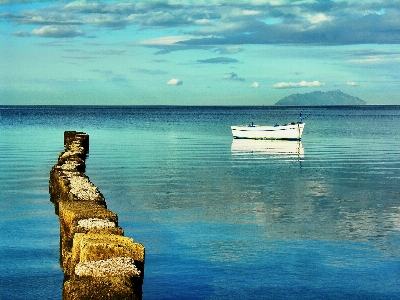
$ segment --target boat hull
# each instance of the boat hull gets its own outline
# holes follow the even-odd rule
[[[238,139],[253,139],[276,140],[301,140],[302,134],[304,129],[305,123],[299,123],[293,123],[280,126],[281,125],[271,126],[250,125],[244,126],[231,126],[233,138]]]

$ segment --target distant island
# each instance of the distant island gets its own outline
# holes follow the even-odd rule
[[[364,105],[367,103],[357,97],[354,97],[344,93],[339,90],[325,92],[315,91],[310,93],[300,94],[293,94],[282,99],[275,103],[275,105],[282,106],[318,106],[351,105]]]

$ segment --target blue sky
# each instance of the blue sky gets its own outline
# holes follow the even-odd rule
[[[4,1],[0,5],[0,36],[1,40],[0,73],[0,104],[16,104],[155,105],[272,105],[283,97],[296,93],[306,93],[314,91],[329,91],[338,89],[373,104],[400,104],[400,1],[386,0],[377,1],[315,0],[292,1],[282,0],[250,0],[225,1],[219,0],[119,1]]]

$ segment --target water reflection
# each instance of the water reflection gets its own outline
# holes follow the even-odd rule
[[[274,140],[264,140],[242,139],[233,139],[231,147],[231,151],[233,155],[246,155],[250,154],[261,155],[269,155],[280,158],[304,158],[304,149],[301,141]]]
[[[397,212],[393,212],[389,213],[388,218],[393,224],[393,230],[400,231],[400,207],[394,207],[394,209],[397,209]]]

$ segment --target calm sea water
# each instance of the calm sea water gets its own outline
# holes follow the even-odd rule
[[[125,235],[146,246],[145,278],[142,299],[400,299],[400,106],[318,107],[288,108],[280,107],[8,107],[1,107],[0,158],[1,227],[0,232],[0,299],[61,299],[63,274],[59,266],[59,224],[48,194],[49,171],[63,147],[63,131],[68,130],[84,131],[90,135],[90,148],[86,173],[105,196],[109,209],[117,213]],[[270,124],[297,121],[301,109],[306,125],[301,142],[258,141],[231,140],[230,125],[251,123]]]

